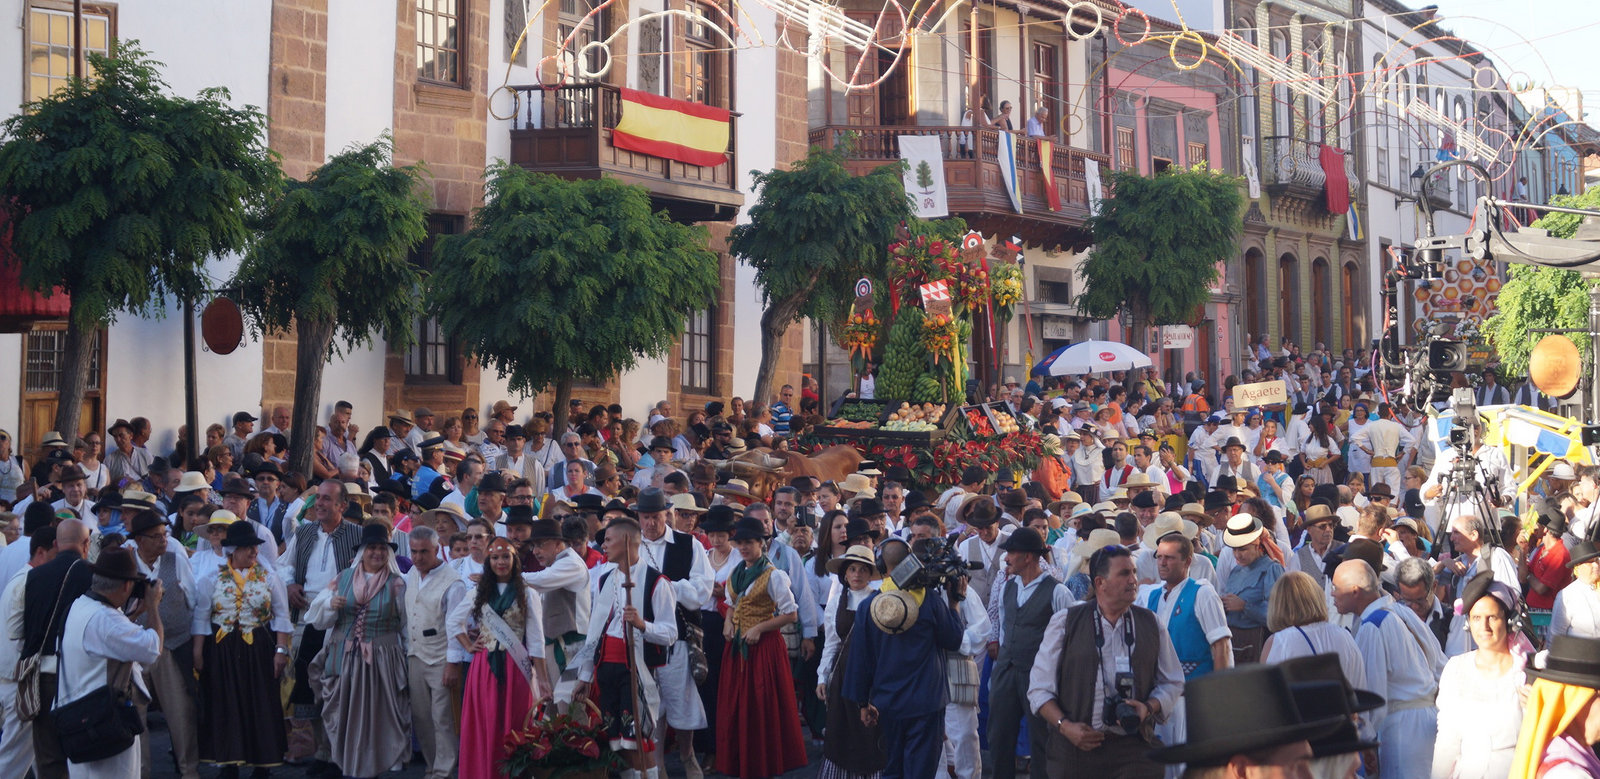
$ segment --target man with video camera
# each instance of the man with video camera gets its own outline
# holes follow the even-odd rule
[[[956,608],[966,596],[967,579],[955,570],[965,568],[965,563],[949,553],[949,547],[923,548],[913,557],[904,542],[893,538],[881,549],[880,569],[888,573],[881,590],[860,603],[855,613],[871,617],[859,620],[851,639],[850,654],[842,687],[843,697],[861,707],[862,722],[869,726],[881,723],[887,746],[887,761],[881,779],[934,779],[943,752],[945,708],[950,704],[945,653],[960,651],[965,624]],[[924,566],[907,577],[900,565],[907,561]]]
[[[1122,546],[1107,546],[1090,557],[1092,599],[1053,615],[1040,643],[1028,687],[1029,706],[1050,728],[1047,752],[1050,779],[1093,776],[1115,779],[1161,779],[1164,767],[1144,755],[1157,743],[1152,728],[1167,719],[1183,690],[1184,674],[1170,638],[1152,611],[1134,605],[1139,585],[1136,564],[1130,552]]]

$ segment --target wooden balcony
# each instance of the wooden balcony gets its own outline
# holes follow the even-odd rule
[[[964,127],[904,126],[827,126],[811,129],[809,143],[829,148],[841,147],[847,134],[856,134],[846,163],[857,175],[899,160],[898,135],[936,136],[940,138],[949,210],[984,235],[1020,236],[1026,244],[1051,248],[1061,246],[1081,250],[1091,245],[1091,236],[1083,227],[1088,214],[1088,200],[1084,172],[1085,159],[1098,161],[1104,183],[1111,167],[1107,155],[1056,144],[1049,159],[1062,210],[1050,211],[1044,188],[1038,144],[1034,139],[1019,138],[1017,158],[1023,213],[1016,212],[1002,182],[998,157],[998,132]]]
[[[646,188],[656,208],[667,210],[674,220],[685,222],[722,221],[734,219],[745,200],[737,185],[736,163],[737,113],[731,119],[729,147],[723,163],[713,166],[698,166],[613,147],[610,136],[621,117],[622,104],[618,88],[603,84],[577,84],[548,89],[532,86],[511,87],[517,97],[511,132],[511,162],[531,170],[551,173],[567,179],[591,179],[607,176]]]

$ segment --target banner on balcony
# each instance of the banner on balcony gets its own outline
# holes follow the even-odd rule
[[[1047,140],[1042,139],[1038,140],[1038,148],[1042,180],[1048,206],[1051,211],[1061,211],[1061,205],[1053,170],[1053,143]]]
[[[621,92],[621,117],[612,134],[612,143],[617,148],[700,166],[716,166],[725,162],[730,137],[729,110],[625,88]]]
[[[1247,185],[1249,198],[1253,200],[1261,198],[1261,185],[1254,140],[1246,139],[1243,143],[1243,164]]]
[[[1328,145],[1323,145],[1318,158],[1325,175],[1325,186],[1326,208],[1330,214],[1339,214],[1347,212],[1350,206],[1349,185],[1344,166],[1344,151]]]
[[[920,218],[935,218],[948,216],[947,194],[943,166],[941,140],[939,136],[917,135],[899,135],[898,141],[901,158],[908,164],[903,176],[905,191],[912,196],[913,212]]]
[[[1002,180],[1014,208],[1019,213],[1024,213],[1020,197],[1016,143],[1015,135],[1006,131],[999,131],[997,156]]]
[[[1092,216],[1099,215],[1102,197],[1102,186],[1098,162],[1093,159],[1086,159],[1084,161],[1084,167],[1088,213]]]

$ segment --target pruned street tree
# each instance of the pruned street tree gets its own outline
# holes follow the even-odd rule
[[[160,316],[171,298],[194,301],[207,291],[203,268],[208,259],[246,250],[253,235],[246,218],[280,187],[281,171],[265,144],[265,117],[256,106],[234,106],[226,89],[207,89],[192,99],[168,94],[155,61],[133,41],[120,41],[115,58],[88,54],[91,73],[28,105],[4,123],[0,155],[0,207],[6,210],[22,285],[42,295],[67,294],[70,302],[54,426],[69,440],[81,431],[80,416],[97,333],[121,315]]]
[[[1081,312],[1093,318],[1112,318],[1123,305],[1129,309],[1134,346],[1142,350],[1149,348],[1149,326],[1186,323],[1198,307],[1208,300],[1222,265],[1235,255],[1243,202],[1236,177],[1199,167],[1192,169],[1170,169],[1149,178],[1128,170],[1112,173],[1110,181],[1114,195],[1101,201],[1099,214],[1089,219],[1086,226],[1093,232],[1094,248],[1078,271],[1086,285],[1077,303]]]
[[[884,165],[862,176],[853,176],[844,164],[844,150],[813,147],[807,157],[786,168],[754,173],[754,188],[760,190],[759,201],[749,210],[749,222],[734,228],[729,239],[729,250],[754,268],[765,307],[760,324],[762,354],[753,397],[763,403],[770,401],[783,337],[790,326],[805,317],[825,322],[835,321],[854,299],[853,285],[861,277],[880,278],[884,275],[888,244],[894,240],[897,226],[913,217],[902,179],[905,163]]]
[[[507,376],[510,391],[528,396],[555,386],[553,430],[564,430],[572,385],[580,376],[605,380],[634,367],[641,358],[666,358],[691,313],[714,302],[720,282],[720,266],[703,227],[675,223],[663,212],[654,212],[645,189],[610,178],[569,181],[500,161],[489,168],[485,205],[474,215],[469,231],[436,239],[426,299],[427,311],[459,342],[467,355]]]
[[[402,351],[414,341],[413,325],[421,312],[422,271],[410,261],[409,253],[425,239],[429,201],[422,186],[423,166],[393,166],[391,139],[385,138],[335,155],[303,181],[291,181],[265,215],[260,234],[230,284],[240,290],[240,304],[256,333],[296,331],[297,353],[289,469],[309,475],[324,367],[334,354],[373,344],[380,335],[390,348]]]

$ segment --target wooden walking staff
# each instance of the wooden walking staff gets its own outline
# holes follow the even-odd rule
[[[636,736],[639,738],[641,755],[649,755],[649,751],[643,748],[645,739],[653,732],[653,718],[641,703],[639,692],[639,686],[634,655],[634,645],[635,635],[632,623],[624,618],[623,623],[626,662],[630,684],[630,700],[634,711]],[[633,603],[632,594],[635,585],[631,577],[631,564],[623,568],[623,586],[627,606],[631,607]]]

